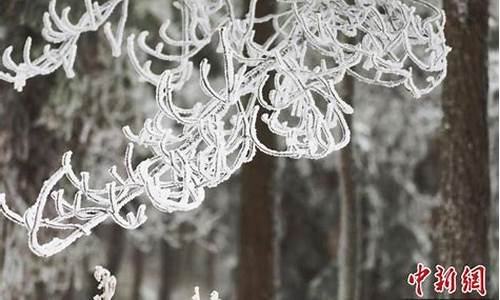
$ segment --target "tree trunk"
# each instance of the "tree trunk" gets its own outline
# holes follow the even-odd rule
[[[106,233],[108,243],[107,256],[107,263],[106,267],[110,272],[116,276],[119,272],[124,257],[126,245],[127,245],[126,241],[127,237],[126,236],[125,229],[121,227],[116,224],[111,224],[109,229]]]
[[[217,257],[215,252],[213,251],[207,250],[206,253],[206,260],[205,264],[206,270],[206,286],[208,290],[215,290],[217,289],[216,282],[216,269]]]
[[[338,300],[354,300],[356,295],[357,282],[358,276],[358,242],[359,232],[358,234],[359,222],[358,213],[359,207],[356,194],[355,169],[353,154],[352,140],[340,151],[340,167],[341,189],[340,216],[340,234],[338,268],[339,266],[338,283]],[[354,81],[352,77],[346,77],[344,80],[344,98],[348,104],[354,94]],[[348,127],[352,129],[352,119],[350,115],[345,115]]]
[[[176,281],[177,279],[177,275],[180,271],[178,267],[179,264],[178,261],[180,257],[177,252],[177,249],[175,249],[166,242],[162,240],[160,246],[160,251],[161,259],[160,257],[161,271],[160,283],[157,300],[167,300],[171,299],[171,295]]]
[[[141,250],[136,247],[134,248],[133,259],[134,270],[133,281],[132,291],[131,295],[132,295],[131,299],[136,300],[137,300],[141,299],[141,295],[140,290],[141,292],[142,283],[144,279],[144,273],[145,269],[144,258],[145,260],[144,254]]]
[[[277,250],[275,228],[276,200],[273,194],[273,176],[275,169],[275,159],[258,151],[253,160],[242,167],[241,179],[242,183],[241,190],[240,235],[239,263],[237,289],[237,300],[271,300],[276,296],[277,282]],[[255,37],[257,42],[262,43],[271,35],[274,30],[269,22],[255,25],[256,33]],[[256,17],[264,16],[275,11],[275,1],[259,1],[256,10]],[[257,122],[257,131],[261,140],[267,145],[273,145],[273,136],[262,122]],[[266,96],[272,86],[266,84],[264,93]]]
[[[61,298],[65,300],[68,299],[75,299],[76,290],[75,289],[75,273],[73,272],[71,272],[70,276],[69,283],[68,287],[64,293]]]
[[[447,17],[446,35],[449,45],[454,49],[449,56],[448,75],[444,83],[442,99],[443,116],[442,127],[441,177],[440,188],[442,203],[439,213],[439,264],[452,265],[461,271],[464,264],[472,266],[480,264],[488,265],[487,237],[490,201],[490,191],[488,149],[487,104],[488,80],[487,65],[488,1],[457,0],[455,1],[443,1]]]

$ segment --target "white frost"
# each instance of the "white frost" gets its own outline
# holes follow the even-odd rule
[[[130,61],[139,74],[139,78],[155,86],[157,111],[136,135],[129,126],[122,128],[130,143],[124,156],[125,174],[120,174],[115,166],[109,169],[111,179],[100,188],[90,187],[88,172],[76,173],[72,168],[70,151],[64,155],[61,167],[45,182],[35,203],[22,216],[9,209],[3,195],[0,196],[0,210],[10,220],[25,227],[28,232],[30,249],[37,255],[50,256],[61,251],[109,218],[124,228],[135,229],[146,221],[145,204],[139,205],[136,212],[123,213],[125,205],[145,194],[154,207],[162,212],[189,211],[198,207],[204,199],[205,189],[225,181],[245,163],[251,161],[257,149],[272,156],[320,159],[350,142],[350,131],[343,115],[352,113],[353,109],[340,98],[335,88],[347,75],[369,84],[391,87],[403,86],[417,97],[429,92],[441,82],[446,74],[446,57],[449,50],[445,43],[444,30],[445,18],[443,12],[422,0],[415,0],[414,4],[429,10],[428,18],[418,15],[415,8],[395,0],[358,0],[351,5],[342,0],[283,1],[283,12],[258,18],[254,14],[257,0],[251,1],[249,14],[243,19],[237,19],[232,13],[231,2],[222,0],[184,0],[173,4],[180,10],[182,18],[182,37],[177,40],[168,35],[169,22],[164,22],[159,31],[160,43],[150,47],[147,42],[148,31],[127,38],[127,50]],[[76,52],[76,43],[81,33],[97,30],[102,24],[114,53],[118,56],[127,14],[127,0],[110,0],[100,5],[86,0],[87,11],[76,24],[68,22],[68,8],[58,15],[53,1],[45,18],[44,36],[48,42],[59,45],[56,50],[47,47],[42,56],[34,61],[30,60],[31,39],[27,39],[24,51],[24,62],[16,65],[11,58],[12,47],[4,52],[3,63],[10,72],[0,74],[0,79],[12,82],[19,91],[28,78],[53,72],[62,66],[70,78],[73,74],[72,67]],[[204,58],[199,66],[199,83],[203,92],[198,102],[190,108],[182,108],[176,104],[174,93],[181,91],[186,83],[193,80],[193,56],[210,43],[214,36],[218,36],[218,50],[224,61],[224,88],[215,88],[210,80],[210,62]],[[284,141],[284,149],[275,149],[259,140],[256,122],[264,122],[272,133]],[[275,32],[262,44],[255,41],[254,24],[271,21]],[[167,61],[174,66],[156,75],[151,69],[152,61],[140,62],[138,50],[155,60]],[[118,5],[122,8],[117,33],[113,34],[106,20]],[[151,156],[134,165],[133,161],[134,144],[151,150]],[[48,242],[40,243],[38,239],[39,229],[50,228],[62,233]],[[76,191],[72,194],[57,188],[62,180],[68,181]],[[425,74],[426,81],[419,83],[414,73]],[[312,61],[311,51],[322,57],[320,61]],[[180,130],[166,125],[168,120],[176,122]],[[264,87],[271,79],[274,87],[269,91]],[[180,49],[172,54],[165,53],[164,49]],[[48,216],[47,212],[55,209],[56,216]]]
[[[103,291],[102,293],[93,297],[93,300],[111,300],[115,293],[116,287],[117,282],[115,276],[111,275],[109,271],[101,266],[96,266],[95,268],[94,275],[95,279],[99,282],[98,289]]]
[[[194,294],[192,298],[192,300],[201,300],[199,292],[199,287],[195,287],[194,290]],[[210,296],[209,300],[221,300],[217,291],[212,291],[210,295]]]

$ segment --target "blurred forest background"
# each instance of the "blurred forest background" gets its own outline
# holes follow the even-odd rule
[[[446,10],[448,21],[446,34],[453,51],[449,56],[449,74],[443,85],[431,94],[415,101],[405,90],[369,86],[346,79],[341,91],[356,109],[351,119],[353,139],[345,149],[319,161],[270,158],[260,154],[227,182],[209,191],[202,207],[191,213],[163,214],[148,208],[149,221],[138,230],[128,232],[114,224],[99,227],[92,236],[82,240],[49,260],[36,257],[28,250],[25,231],[0,218],[0,299],[90,299],[96,292],[96,283],[91,274],[96,264],[107,267],[118,279],[117,299],[174,300],[191,299],[194,286],[199,286],[203,296],[216,288],[224,300],[299,299],[334,299],[345,300],[414,298],[414,288],[405,284],[408,274],[415,271],[417,263],[453,265],[460,271],[463,264],[488,265],[488,297],[498,300],[498,135],[498,0],[433,0]],[[127,141],[120,130],[125,124],[137,129],[155,109],[154,89],[139,82],[125,55],[114,60],[102,32],[82,35],[76,63],[76,78],[69,80],[62,71],[29,81],[23,92],[19,93],[6,83],[0,81],[0,191],[6,191],[8,199],[20,199],[11,205],[20,212],[35,200],[43,181],[59,166],[61,155],[71,149],[80,169],[89,170],[98,181],[108,166],[119,164]],[[33,37],[34,45],[43,45],[40,34],[43,13],[48,7],[49,0],[0,0],[0,50],[12,44],[19,50],[27,35]],[[180,17],[171,0],[131,1],[127,33],[148,30],[154,33],[167,17],[180,29]],[[203,50],[198,59],[209,57],[215,73],[222,78],[222,62],[213,45]],[[60,0],[57,7],[71,5],[74,16],[84,9],[83,0]],[[270,12],[276,7],[268,0],[260,0],[259,12]],[[245,14],[248,1],[233,1],[241,14]],[[430,277],[424,286],[426,296],[433,297]],[[188,103],[193,102],[193,94],[180,95]]]

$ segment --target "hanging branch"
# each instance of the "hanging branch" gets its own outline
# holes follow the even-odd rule
[[[49,256],[61,251],[109,218],[124,228],[135,229],[146,221],[145,204],[123,218],[122,211],[127,204],[145,194],[156,209],[167,213],[193,210],[203,203],[206,188],[214,187],[226,180],[245,163],[251,161],[257,150],[273,156],[319,159],[345,146],[350,140],[350,131],[343,115],[353,113],[353,109],[339,97],[335,87],[347,75],[367,83],[389,87],[403,86],[417,97],[429,92],[441,82],[446,74],[446,56],[449,50],[445,43],[444,30],[445,18],[443,12],[420,0],[413,2],[431,13],[426,18],[418,15],[415,7],[394,0],[357,0],[353,5],[340,0],[284,1],[283,13],[256,18],[254,12],[256,1],[252,1],[249,14],[244,19],[235,19],[229,0],[185,0],[174,5],[182,14],[182,36],[179,41],[168,35],[169,20],[160,27],[159,34],[162,41],[152,48],[146,41],[148,31],[127,39],[128,55],[140,78],[156,87],[157,111],[153,117],[146,120],[142,129],[136,134],[127,125],[122,130],[130,142],[125,155],[125,176],[120,175],[114,165],[109,172],[112,179],[101,188],[89,188],[89,173],[75,174],[70,162],[70,153],[64,154],[62,167],[45,182],[35,203],[21,216],[9,209],[2,194],[0,198],[0,208],[5,217],[28,229],[30,249],[37,255]],[[193,79],[193,56],[209,44],[215,34],[218,34],[219,51],[224,63],[224,87],[216,90],[210,82],[210,62],[204,58],[199,66],[200,101],[189,108],[182,108],[175,104],[174,92],[182,91],[184,84]],[[81,27],[97,28],[119,2],[123,4],[122,21],[126,19],[126,2],[115,0],[99,6],[101,14],[84,14]],[[259,120],[265,123],[272,133],[282,138],[281,149],[273,149],[261,142],[255,125]],[[276,32],[266,41],[258,44],[254,39],[254,25],[271,21]],[[151,155],[133,167],[133,144],[149,148]],[[48,227],[64,234],[45,243],[39,243],[39,231]],[[70,203],[62,190],[54,190],[64,179],[76,190]],[[175,64],[157,75],[151,70],[154,59]],[[64,36],[78,37],[80,32],[62,21]],[[264,87],[271,79],[274,83],[272,91],[265,95]],[[153,59],[141,64],[138,51]],[[174,121],[181,129],[175,130],[167,126],[166,120]],[[164,53],[165,46],[179,50],[172,54]],[[321,56],[319,63],[312,60],[311,52]],[[54,217],[46,217],[52,209],[56,212]],[[68,13],[63,11],[61,19],[65,20]],[[425,78],[424,83],[417,81],[423,74]],[[259,109],[265,112],[258,121]]]

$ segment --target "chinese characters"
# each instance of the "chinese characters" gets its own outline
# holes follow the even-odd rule
[[[480,296],[484,296],[487,294],[486,285],[486,267],[482,265],[479,265],[472,268],[466,265],[463,270],[460,277],[461,289],[462,293],[467,294],[477,292]],[[446,268],[440,265],[436,265],[434,276],[435,278],[434,287],[434,291],[439,294],[445,293],[452,294],[456,292],[457,288],[457,270],[452,266]],[[415,294],[419,297],[423,297],[423,282],[431,275],[432,270],[421,263],[418,262],[416,272],[409,274],[407,280],[408,284],[415,287]]]

